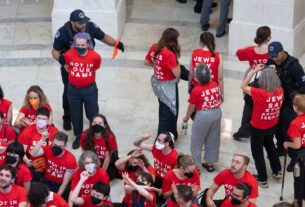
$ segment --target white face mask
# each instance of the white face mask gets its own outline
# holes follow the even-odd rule
[[[157,150],[161,150],[164,149],[165,145],[160,143],[159,141],[156,141],[155,145]]]
[[[93,173],[95,169],[95,165],[96,164],[93,163],[85,165],[85,170],[89,172],[89,173]]]

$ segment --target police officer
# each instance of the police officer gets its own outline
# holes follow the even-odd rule
[[[61,69],[62,81],[64,85],[63,100],[63,107],[64,111],[63,120],[63,128],[66,130],[71,130],[72,126],[71,127],[70,109],[67,96],[67,85],[69,81],[68,78],[68,74],[64,68],[65,62],[64,56],[63,56],[65,52],[69,50],[71,45],[73,41],[73,37],[76,33],[81,32],[86,32],[90,34],[93,42],[94,47],[95,43],[94,39],[97,39],[106,44],[110,46],[115,46],[116,40],[110,36],[106,34],[94,23],[89,21],[91,18],[86,17],[83,11],[78,9],[73,11],[70,15],[70,21],[67,22],[56,32],[54,40],[52,52],[52,56],[60,63]],[[124,52],[124,46],[122,42],[118,43],[117,48]]]
[[[284,91],[284,98],[275,135],[277,139],[277,150],[280,155],[284,155],[284,151],[283,144],[284,141],[290,141],[287,132],[291,121],[296,118],[297,115],[294,110],[292,104],[294,96],[298,93],[305,94],[305,75],[302,67],[296,58],[291,56],[285,51],[283,49],[283,45],[279,42],[271,42],[268,47],[268,55],[270,58],[266,64],[274,67],[281,81],[282,87]],[[294,149],[289,149],[288,153],[291,158],[291,161],[286,170],[292,172],[294,165],[296,159],[297,153]]]

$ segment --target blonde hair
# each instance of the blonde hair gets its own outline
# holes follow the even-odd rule
[[[30,92],[34,92],[38,94],[40,100],[39,103],[39,107],[46,106],[44,105],[48,104],[48,101],[42,89],[37,85],[34,85],[30,87],[27,91],[24,101],[24,105],[26,109],[31,109],[31,106],[29,102],[29,94]]]
[[[293,105],[294,105],[303,113],[305,113],[305,95],[303,94],[298,94],[294,97],[293,101]]]
[[[244,164],[248,165],[250,161],[249,155],[245,152],[243,151],[238,151],[234,153],[234,157],[237,156],[239,156],[243,158],[244,162]]]
[[[183,167],[181,168],[186,169],[188,166],[195,165],[195,161],[193,157],[190,155],[185,155],[182,153],[180,153],[177,158],[177,166],[178,168]]]

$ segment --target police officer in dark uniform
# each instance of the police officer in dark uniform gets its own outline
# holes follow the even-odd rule
[[[267,61],[266,65],[274,66],[277,73],[281,81],[282,87],[284,91],[284,98],[283,102],[275,135],[277,139],[277,150],[280,156],[285,154],[283,146],[283,141],[290,141],[287,132],[291,121],[296,118],[297,114],[295,112],[293,108],[293,100],[294,96],[298,93],[305,94],[305,75],[302,67],[297,59],[291,56],[285,51],[283,49],[283,45],[279,42],[272,42],[268,47],[268,55],[271,58]],[[288,151],[289,156],[291,157],[291,161],[286,170],[292,172],[293,170],[297,154],[296,150],[290,148]]]
[[[52,52],[52,56],[60,63],[61,69],[62,81],[64,85],[63,100],[63,107],[64,111],[63,120],[63,128],[66,130],[72,130],[70,115],[70,110],[68,101],[67,94],[68,74],[64,68],[65,62],[64,56],[63,56],[65,52],[69,50],[71,45],[73,41],[73,36],[78,32],[86,32],[90,34],[93,42],[94,47],[95,43],[94,39],[97,39],[106,44],[110,46],[115,46],[116,40],[110,36],[106,34],[94,23],[89,21],[91,18],[86,17],[83,11],[78,9],[73,11],[70,15],[70,21],[67,22],[56,32],[54,40]],[[118,43],[117,48],[124,52],[124,46],[122,42]],[[75,144],[79,143],[78,137],[74,142],[77,142]]]

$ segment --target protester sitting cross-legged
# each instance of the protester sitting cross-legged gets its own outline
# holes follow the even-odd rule
[[[81,173],[85,171],[87,171],[89,175],[89,176],[83,183],[78,196],[81,197],[90,196],[92,189],[93,185],[98,181],[100,181],[109,185],[110,184],[108,175],[104,169],[100,167],[100,161],[96,154],[94,152],[90,151],[84,151],[81,155],[78,161],[78,169],[73,173],[71,181],[71,187],[69,203],[72,204],[71,197],[71,196],[75,190],[75,189],[81,178]]]
[[[59,195],[56,193],[49,190],[48,185],[39,182],[36,182],[32,183],[29,191],[27,196],[29,204],[30,204],[29,207],[68,207],[68,203]]]
[[[100,160],[102,168],[107,171],[108,175],[109,175],[110,181],[117,177],[118,177],[118,171],[115,166],[115,162],[118,158],[118,152],[117,143],[114,134],[110,128],[105,116],[100,114],[93,117],[90,123],[90,127],[82,133],[81,140],[80,144],[83,150],[90,150],[96,153],[96,154]]]
[[[12,106],[12,102],[6,99],[4,99],[4,93],[1,86],[0,87],[0,111],[1,109],[3,113],[3,117],[2,117],[5,124],[8,124],[12,126],[12,116],[13,118],[12,111],[13,111]]]
[[[6,123],[5,124],[4,114],[2,110],[0,108],[0,141],[2,141],[8,143],[8,144],[14,141],[16,138],[17,137],[15,132],[13,128],[13,127]]]
[[[24,147],[26,154],[23,158],[25,164],[29,167],[33,174],[33,182],[39,182],[43,178],[45,170],[45,161],[43,157],[34,157],[29,153],[33,148],[42,138],[44,139],[43,146],[48,146],[52,145],[54,133],[58,132],[58,129],[48,124],[49,123],[50,111],[45,107],[39,107],[36,112],[36,123],[28,127],[19,135],[18,140]]]
[[[173,194],[167,201],[166,204],[167,207],[200,207],[192,200],[194,200],[192,188],[190,186],[186,185],[177,185],[173,183],[171,186]]]
[[[41,139],[34,147],[30,152],[33,157],[43,156],[45,160],[45,166],[46,170],[44,182],[48,185],[50,190],[57,193],[67,200],[68,199],[69,189],[68,185],[71,179],[72,175],[74,171],[77,167],[76,161],[74,155],[66,149],[66,145],[68,140],[68,136],[62,132],[58,132],[54,135],[54,139],[52,145],[46,146],[42,146],[45,141],[46,141],[46,137],[43,136]]]

